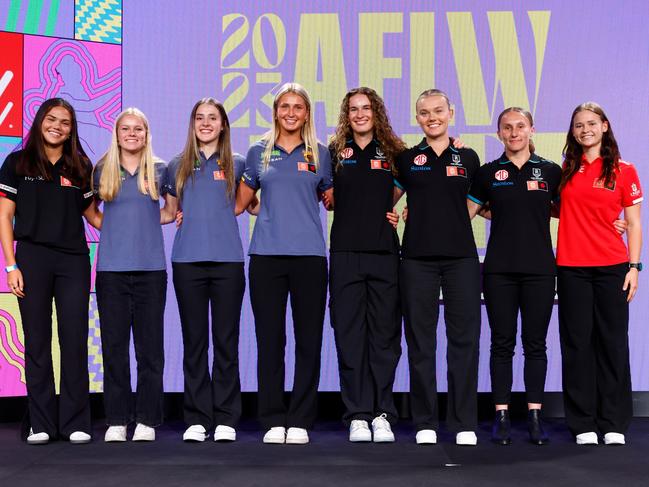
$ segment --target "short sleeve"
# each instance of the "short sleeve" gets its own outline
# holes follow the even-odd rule
[[[171,160],[167,167],[166,176],[165,189],[164,193],[169,194],[174,197],[177,197],[176,186],[176,176],[180,161],[180,157],[176,157]]]
[[[13,154],[9,154],[0,169],[0,196],[5,197],[15,202],[17,198],[18,186],[19,180],[16,173],[16,166],[18,158]]]
[[[561,183],[562,174],[562,170],[560,166],[552,161],[551,165],[552,171],[552,191],[551,200],[557,204],[559,200],[559,190]]]
[[[643,201],[643,195],[642,190],[637,172],[635,168],[632,164],[620,161],[621,174],[621,181],[622,185],[621,189],[622,193],[622,203],[623,207],[627,207],[635,205]]]
[[[468,153],[471,156],[469,164],[467,164],[468,169],[468,173],[469,182],[472,182],[476,176],[481,166],[479,157],[475,151],[471,149],[467,149]]]
[[[393,178],[394,185],[402,191],[405,192],[406,190],[405,183],[403,177],[405,165],[404,164],[404,152],[396,157],[395,166],[397,170],[397,174]]]
[[[233,154],[234,174],[235,184],[238,184],[242,177],[244,173],[245,168],[246,160],[241,154],[235,153]]]
[[[259,164],[262,153],[259,146],[255,145],[249,149],[246,159],[244,170],[241,179],[246,185],[255,190],[259,189]]]
[[[489,201],[489,196],[488,173],[490,169],[490,165],[484,165],[477,170],[473,179],[468,193],[467,198],[480,205],[483,205]]]
[[[83,199],[83,210],[87,209],[94,200],[95,192],[93,189],[93,180],[92,182],[93,174],[93,167],[90,161],[86,160],[86,169],[88,177],[85,184],[81,190]]]
[[[157,161],[154,166],[155,172],[155,178],[156,184],[159,189],[160,195],[161,196],[165,195],[167,192],[168,177],[167,164],[161,161]]]
[[[322,192],[327,190],[333,187],[332,164],[331,157],[329,151],[323,146],[319,145],[319,158],[320,156],[319,165],[320,181],[318,185],[318,190]]]

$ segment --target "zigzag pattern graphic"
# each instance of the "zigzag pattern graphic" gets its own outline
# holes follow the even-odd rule
[[[76,0],[75,9],[75,39],[117,44],[121,44],[122,40],[122,4],[121,0]]]

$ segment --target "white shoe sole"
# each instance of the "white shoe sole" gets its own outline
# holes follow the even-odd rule
[[[376,443],[391,443],[395,442],[395,437],[393,436],[380,436],[374,435],[373,442]]]
[[[192,443],[193,442],[204,442],[208,436],[204,433],[185,433],[183,436],[183,441]]]
[[[358,442],[362,443],[363,442],[372,442],[372,437],[371,432],[370,434],[351,436],[350,434],[349,441],[354,443]]]
[[[214,441],[217,442],[232,442],[236,441],[236,432],[220,432],[214,434]]]
[[[286,444],[297,444],[295,445],[308,444],[309,442],[309,438],[297,437],[299,438],[286,438]]]

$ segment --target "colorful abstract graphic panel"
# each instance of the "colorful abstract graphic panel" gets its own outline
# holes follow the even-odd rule
[[[25,394],[25,355],[23,343],[23,336],[18,307],[17,299],[13,294],[0,293],[0,396],[16,396]]]
[[[0,32],[0,50],[3,54],[0,58],[0,136],[22,136],[22,112],[23,48],[23,35],[10,33]]]
[[[122,0],[77,0],[75,6],[75,39],[117,44],[121,44],[122,40]]]
[[[72,37],[74,30],[74,0],[2,0],[0,11],[0,30],[57,37]]]
[[[121,110],[121,47],[113,45],[29,36],[25,36],[24,99],[24,111],[23,126],[26,134],[37,110],[44,100],[53,97],[61,97],[71,102],[75,109],[83,146],[91,160],[95,162],[109,145],[112,126],[116,115]]]

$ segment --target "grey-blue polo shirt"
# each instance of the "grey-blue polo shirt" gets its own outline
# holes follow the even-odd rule
[[[183,263],[196,262],[243,262],[244,259],[238,224],[234,213],[235,199],[235,191],[229,198],[227,194],[227,183],[220,165],[218,152],[214,154],[207,160],[201,151],[192,176],[185,182],[180,203],[183,213],[183,222],[176,232],[172,250],[171,261]],[[176,187],[176,177],[181,157],[177,156],[169,164],[168,169],[167,192],[173,196],[177,196]],[[234,154],[234,172],[235,182],[238,183],[243,173],[245,160],[240,154]]]
[[[261,207],[256,222],[248,254],[264,255],[325,256],[326,252],[321,219],[318,193],[326,190],[332,187],[331,160],[329,152],[325,146],[318,144],[319,163],[317,169],[305,154],[305,145],[302,144],[289,153],[275,143],[268,168],[264,170],[262,161],[265,142],[259,141],[249,149],[242,181],[254,190],[261,189]]]
[[[137,183],[138,170],[132,176],[127,170],[121,169],[122,186],[114,200],[103,204],[103,219],[98,254],[97,271],[112,271],[117,272],[166,270],[162,229],[160,223],[160,203],[139,191]],[[162,195],[165,191],[167,172],[166,164],[160,161],[155,163],[155,172],[156,184]],[[102,166],[98,163],[93,175],[93,188],[98,192]]]

